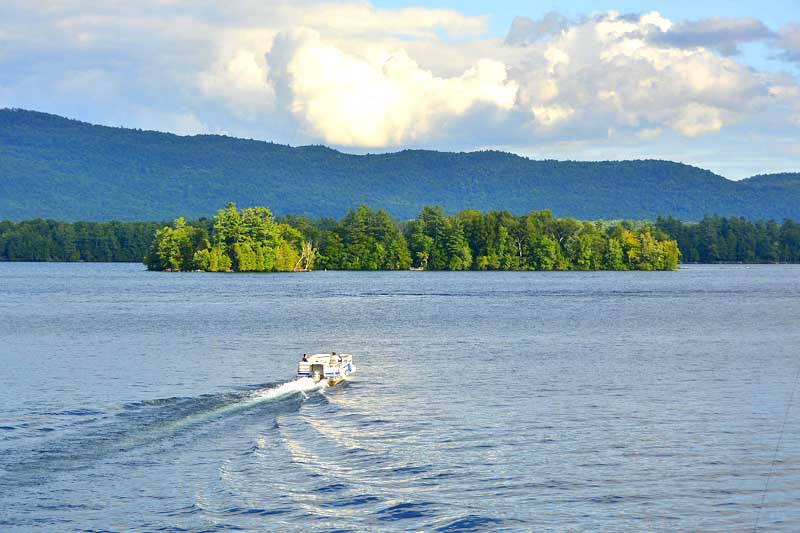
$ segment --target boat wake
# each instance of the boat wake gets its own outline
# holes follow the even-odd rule
[[[298,393],[304,393],[311,392],[323,389],[327,387],[327,383],[323,380],[315,383],[312,378],[304,377],[283,384],[275,387],[254,391],[249,399],[244,400],[245,407],[256,403],[281,398],[281,397]]]
[[[146,431],[135,434],[121,442],[123,448],[136,447],[174,435],[186,429],[252,409],[262,404],[289,398],[300,393],[307,398],[307,393],[319,391],[327,387],[326,381],[315,382],[310,378],[300,378],[295,380],[272,387],[258,389],[210,408],[203,409],[195,413],[180,417],[167,423],[157,425]]]
[[[300,378],[289,382],[264,386],[252,390],[202,395],[194,397],[180,397],[145,400],[126,404],[103,416],[96,416],[98,412],[90,411],[94,416],[83,423],[54,430],[46,440],[29,440],[23,437],[16,441],[17,446],[7,451],[17,457],[13,465],[7,465],[5,469],[20,484],[60,471],[70,471],[86,467],[90,463],[151,446],[168,447],[180,447],[201,434],[212,435],[221,431],[224,424],[257,423],[262,424],[272,415],[294,410],[313,393],[328,388],[325,380],[316,383],[310,378]],[[0,494],[10,481],[0,471]]]

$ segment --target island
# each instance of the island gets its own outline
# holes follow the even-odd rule
[[[212,219],[191,224],[182,218],[158,230],[144,260],[149,270],[165,271],[250,272],[294,272],[315,269],[338,270],[611,270],[673,270],[678,268],[680,253],[677,243],[655,225],[642,222],[584,222],[571,218],[555,218],[549,210],[534,211],[520,217],[504,211],[484,213],[469,209],[449,217],[439,207],[425,207],[415,220],[399,224],[384,210],[375,210],[363,205],[350,211],[339,221],[326,218],[313,221],[305,217],[286,217],[277,222],[268,207],[238,208],[231,202]]]

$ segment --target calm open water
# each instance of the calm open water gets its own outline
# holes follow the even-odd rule
[[[0,264],[0,530],[5,531],[420,531],[636,530],[753,529],[764,497],[759,526],[765,530],[800,530],[800,395],[788,404],[800,364],[800,266],[690,266],[672,273],[339,273],[243,275],[149,273],[131,264],[5,264]],[[292,380],[300,354],[332,350],[355,354],[358,371],[350,383],[318,392]],[[785,432],[775,454],[785,416]]]

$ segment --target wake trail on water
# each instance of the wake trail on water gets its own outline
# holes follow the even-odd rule
[[[155,428],[139,436],[139,440],[145,441],[156,440],[190,427],[206,422],[219,419],[225,416],[244,411],[269,402],[283,399],[298,394],[304,394],[322,390],[327,388],[327,383],[323,380],[315,383],[312,378],[304,377],[277,386],[255,390],[233,402],[211,408],[173,421]],[[132,445],[137,442],[128,442]]]
[[[271,409],[268,405],[288,400],[301,394],[305,400],[310,394],[327,388],[327,381],[314,382],[311,378],[304,377],[292,381],[244,392],[214,394],[192,397],[149,400],[127,404],[122,411],[100,424],[85,428],[77,433],[71,432],[45,443],[41,446],[29,448],[20,440],[19,454],[13,465],[2,465],[15,472],[15,481],[24,484],[29,476],[35,478],[44,471],[49,473],[80,468],[91,462],[163,442],[180,447],[186,443],[184,437],[195,431],[218,431],[217,424],[232,416],[240,414],[246,415],[248,410]],[[8,481],[0,470],[0,495]]]

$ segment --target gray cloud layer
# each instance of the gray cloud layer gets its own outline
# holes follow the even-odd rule
[[[774,37],[774,33],[760,21],[754,18],[732,18],[714,17],[695,21],[684,21],[674,26],[667,31],[654,36],[652,41],[670,46],[687,48],[702,47],[714,49],[725,55],[736,55],[740,54],[739,45],[748,42],[769,40]]]
[[[795,23],[787,26],[781,30],[775,43],[775,47],[781,50],[780,57],[787,61],[800,62],[800,23]]]
[[[529,45],[546,38],[554,36],[569,25],[569,21],[558,13],[550,12],[541,19],[536,20],[523,16],[518,16],[513,19],[511,27],[505,39],[506,44],[514,46],[522,46]]]

